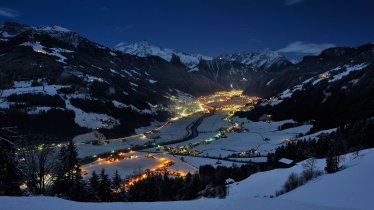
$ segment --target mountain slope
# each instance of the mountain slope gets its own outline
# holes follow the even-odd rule
[[[135,43],[127,45],[122,43],[118,44],[115,48],[115,49],[125,53],[142,57],[155,56],[161,57],[163,59],[169,62],[172,61],[173,56],[177,56],[181,62],[182,63],[187,67],[192,70],[200,61],[201,60],[211,60],[212,58],[207,56],[199,55],[200,54],[195,55],[174,50],[171,49],[158,47],[150,44],[149,42],[145,41],[140,41]]]
[[[249,52],[241,52],[228,54],[224,54],[218,57],[220,58],[231,61],[236,61],[244,64],[253,66],[259,69],[265,69],[271,71],[280,71],[284,68],[293,64],[290,64],[292,63],[279,53],[270,49],[266,49],[259,53]]]
[[[169,102],[164,96],[182,91],[191,94],[207,94],[223,88],[219,85],[202,75],[193,75],[186,72],[184,68],[157,57],[140,57],[119,52],[93,42],[69,30],[58,27],[33,27],[17,23],[7,22],[0,29],[0,107],[8,112],[7,119],[2,119],[6,125],[17,125],[21,132],[28,132],[51,135],[60,139],[70,137],[92,129],[100,129],[108,135],[119,136],[132,133],[136,127],[143,126],[154,120],[165,120],[165,113],[159,108]],[[53,120],[59,118],[61,122]]]
[[[265,95],[269,96],[273,95],[275,96],[265,101],[252,111],[238,114],[255,120],[264,114],[271,114],[274,120],[290,119],[291,118],[303,122],[310,120],[314,122],[314,128],[310,132],[338,127],[358,120],[368,118],[374,116],[374,44],[369,44],[354,48],[334,48],[325,50],[318,56],[305,57],[302,62],[294,66],[288,68],[274,77],[265,78],[261,84],[259,89],[265,90]],[[245,91],[249,94],[252,92],[256,92],[255,88],[250,88]]]
[[[373,61],[373,44],[366,44],[356,48],[342,47],[332,48],[322,51],[320,55],[316,56],[305,56],[302,61],[294,65],[289,66],[280,72],[275,72],[260,80],[255,84],[253,84],[247,88],[246,92],[249,94],[256,93],[263,97],[271,97],[285,90],[301,83],[311,77],[316,76],[322,73],[340,66],[356,64],[367,62],[372,63]]]

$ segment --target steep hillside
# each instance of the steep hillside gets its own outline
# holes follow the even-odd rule
[[[165,120],[165,114],[162,110],[162,105],[166,105],[168,101],[164,96],[176,94],[179,90],[194,95],[210,93],[223,88],[219,85],[202,75],[193,75],[186,72],[184,68],[157,57],[140,57],[119,52],[95,43],[81,36],[77,33],[57,26],[51,27],[45,26],[33,27],[17,23],[7,22],[0,28],[0,98],[0,107],[8,112],[7,119],[2,122],[8,125],[15,125],[23,132],[29,132],[39,134],[46,134],[60,138],[66,138],[93,129],[100,129],[104,132],[116,136],[132,133],[136,127],[143,126],[154,120]]]
[[[314,127],[312,131],[332,128],[361,119],[372,117],[374,112],[374,44],[368,44],[355,48],[334,48],[323,51],[319,56],[305,57],[302,62],[294,66],[288,68],[278,76],[273,78],[269,78],[267,85],[268,92],[264,95],[274,94],[276,96],[264,101],[261,105],[249,112],[239,113],[240,116],[245,116],[255,120],[263,114],[271,114],[274,120],[287,119],[291,118],[301,121],[305,121],[309,120],[314,121]],[[248,94],[256,90],[247,89]]]
[[[171,62],[173,58],[173,56],[177,56],[181,63],[187,67],[187,68],[192,69],[201,61],[199,60],[212,60],[212,58],[208,56],[205,56],[197,54],[192,54],[181,52],[171,49],[158,47],[158,46],[151,45],[149,42],[145,41],[140,41],[135,43],[127,45],[122,43],[118,44],[115,48],[115,49],[131,55],[136,55],[140,57],[157,56],[169,62]]]
[[[278,52],[274,51],[270,49],[266,49],[259,53],[249,52],[237,52],[239,53],[226,54],[219,56],[221,58],[230,61],[236,61],[244,64],[253,66],[259,69],[267,70],[272,72],[275,71],[280,71],[289,66],[293,64],[292,63],[282,55]]]
[[[355,48],[343,47],[332,48],[324,50],[317,56],[305,56],[302,61],[294,65],[291,65],[279,72],[274,72],[273,74],[269,74],[261,79],[257,80],[257,83],[253,83],[244,91],[248,94],[252,94],[256,93],[260,96],[265,97],[271,97],[285,90],[303,82],[309,78],[320,74],[340,66],[358,64],[366,62],[372,63],[374,59],[373,44],[367,44]]]
[[[266,75],[281,71],[292,64],[283,56],[277,52],[267,49],[266,49],[260,53],[253,53],[249,52],[239,53],[227,54],[214,58],[197,54],[191,54],[177,51],[171,49],[158,47],[151,44],[146,41],[142,41],[127,45],[121,44],[116,46],[116,49],[122,52],[142,57],[156,56],[175,65],[185,69],[188,72],[194,75],[201,75],[206,77],[221,85],[225,88],[233,88],[246,89],[249,85],[253,86],[256,85],[259,78],[266,77]]]

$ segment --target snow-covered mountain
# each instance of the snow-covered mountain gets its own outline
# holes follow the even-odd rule
[[[9,123],[17,126],[21,132],[31,130],[38,134],[44,133],[60,139],[66,139],[91,130],[101,130],[107,135],[118,136],[129,135],[138,127],[146,126],[150,122],[167,115],[153,106],[166,104],[168,100],[165,96],[169,94],[173,95],[180,91],[194,95],[202,94],[206,91],[214,92],[223,89],[220,85],[201,74],[191,74],[187,72],[184,66],[155,57],[144,58],[119,52],[91,41],[81,36],[77,33],[57,26],[31,26],[6,21],[0,28],[0,109],[9,113],[21,113],[29,120],[20,120],[17,116],[9,114]],[[60,120],[58,121],[46,122],[46,116]]]
[[[231,61],[236,61],[247,65],[251,65],[257,68],[269,69],[270,68],[275,65],[275,66],[279,67],[286,66],[291,64],[289,60],[288,60],[282,55],[279,53],[268,48],[259,53],[251,52],[238,52],[236,53],[226,54],[219,56],[219,58],[224,59]]]
[[[34,36],[45,35],[55,38],[70,45],[77,47],[82,40],[86,40],[77,33],[65,28],[58,26],[30,26],[23,24],[12,22],[5,22],[0,28],[0,38],[2,41],[6,41],[11,38],[19,35],[23,33],[30,33],[30,37],[33,38]],[[103,47],[103,46],[96,44],[99,46]]]
[[[351,122],[360,118],[371,118],[374,114],[373,102],[374,100],[374,76],[373,72],[374,66],[374,44],[367,44],[353,48],[348,47],[344,48],[332,48],[322,51],[320,55],[316,56],[307,56],[299,63],[291,66],[280,72],[271,74],[267,77],[264,77],[249,85],[245,92],[247,95],[259,95],[261,92],[263,98],[267,97],[271,98],[245,116],[254,119],[264,114],[271,114],[273,119],[279,120],[286,119],[293,119],[300,121],[313,120],[314,124],[313,130],[320,130],[334,128]]]
[[[201,60],[212,60],[212,58],[211,57],[198,54],[194,54],[186,53],[174,50],[173,49],[163,48],[156,46],[152,45],[147,41],[140,41],[135,43],[127,45],[124,43],[120,43],[115,46],[115,49],[123,52],[129,54],[139,56],[139,57],[156,56],[160,57],[169,62],[173,59],[173,55],[177,56],[184,65],[190,69],[193,69],[200,61]]]

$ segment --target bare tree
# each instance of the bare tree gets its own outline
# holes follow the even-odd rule
[[[56,162],[55,152],[52,148],[46,147],[42,148],[28,147],[23,153],[23,158],[24,162],[22,168],[27,180],[26,181],[29,188],[32,193],[41,194],[46,194],[47,190],[47,187],[51,185],[53,181],[54,177],[53,173],[55,168]]]
[[[313,157],[312,157],[308,159],[302,164],[303,168],[302,176],[305,180],[306,181],[310,180],[322,174],[320,170],[318,170],[316,163],[317,165],[316,159]]]

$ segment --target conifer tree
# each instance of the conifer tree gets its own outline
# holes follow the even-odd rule
[[[111,186],[111,180],[110,180],[108,175],[105,173],[105,169],[103,168],[100,174],[100,179],[98,187],[98,195],[101,201],[110,201],[111,199],[111,191],[112,193]]]
[[[69,198],[68,194],[71,190],[69,189],[75,184],[80,184],[81,180],[82,180],[81,171],[78,161],[78,157],[77,150],[72,140],[70,140],[67,146],[63,146],[60,151],[58,156],[59,160],[58,168],[57,173],[57,179],[56,179],[54,192],[59,194],[63,194]]]

